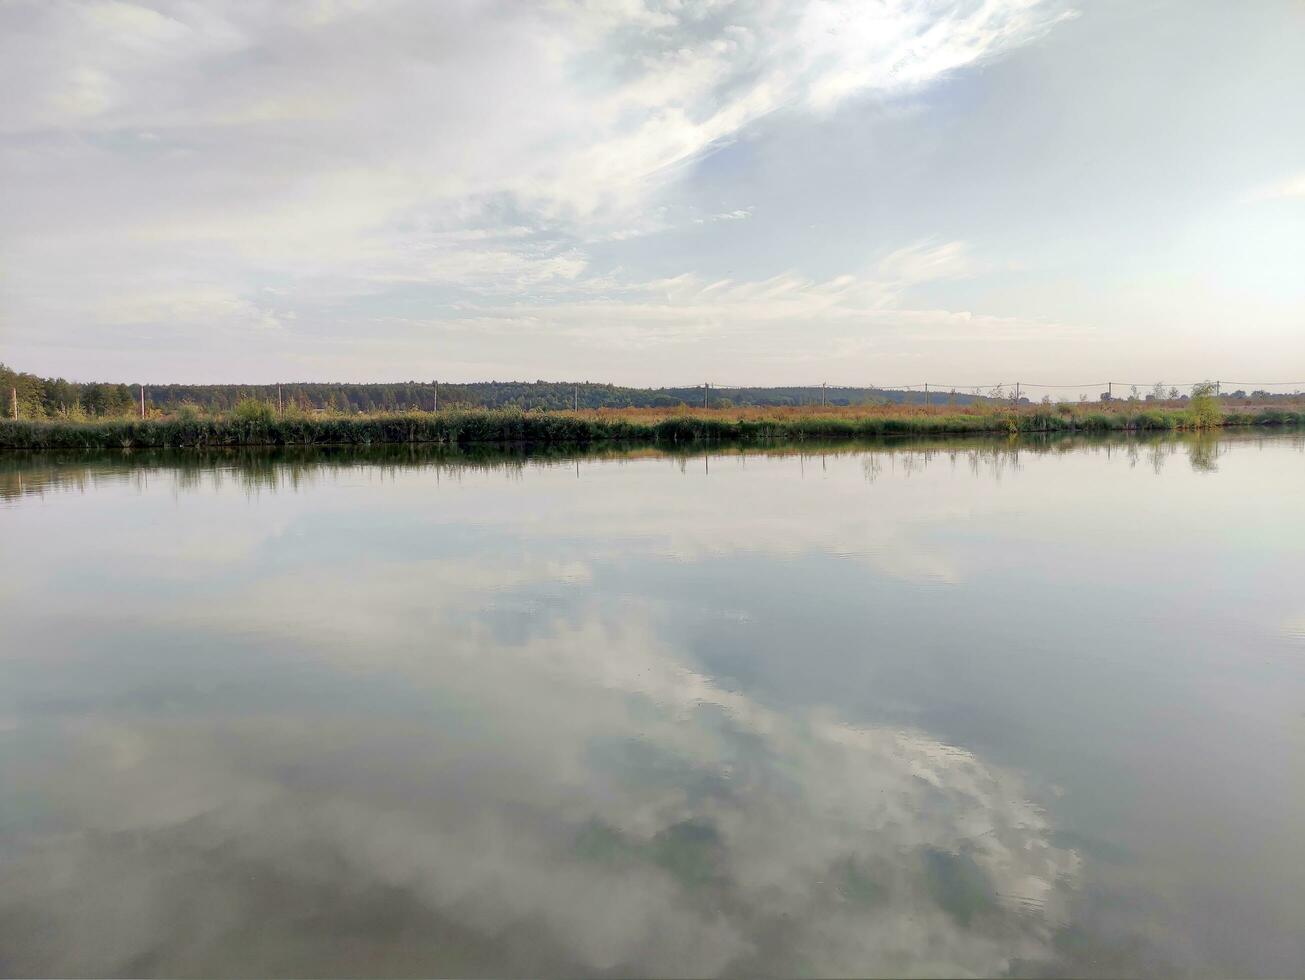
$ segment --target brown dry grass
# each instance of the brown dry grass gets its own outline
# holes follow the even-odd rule
[[[866,418],[914,418],[1003,415],[1032,413],[1038,411],[1079,416],[1098,413],[1134,415],[1145,410],[1180,411],[1188,406],[1183,401],[1134,401],[1117,399],[1113,401],[1062,402],[1047,404],[1037,402],[1016,407],[1007,402],[978,403],[964,406],[943,404],[871,404],[847,406],[736,406],[706,409],[692,406],[584,409],[557,413],[591,419],[620,419],[636,422],[652,423],[668,418],[685,417],[727,420],[789,420],[813,418],[861,419]],[[1276,402],[1271,405],[1249,399],[1235,401],[1225,400],[1220,403],[1226,411],[1251,411],[1266,407],[1299,410],[1305,401]]]
[[[649,423],[675,417],[709,418],[725,420],[782,420],[812,418],[897,418],[991,414],[995,410],[988,406],[908,405],[885,405],[821,406],[737,406],[705,409],[701,407],[681,406],[669,407],[584,409],[566,414],[584,418],[616,418]]]

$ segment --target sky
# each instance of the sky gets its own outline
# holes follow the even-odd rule
[[[596,0],[513,2],[394,0],[0,0],[0,360],[22,370],[80,380],[215,382],[555,379],[643,385],[721,384],[976,385],[1188,382],[1205,378],[1305,384],[1305,65],[1305,6],[1293,0],[1078,0]]]

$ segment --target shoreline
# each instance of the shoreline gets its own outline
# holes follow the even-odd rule
[[[654,419],[534,411],[474,410],[356,416],[273,416],[259,419],[213,418],[113,419],[86,422],[0,420],[0,450],[118,449],[192,449],[270,446],[359,446],[397,444],[425,444],[451,448],[498,445],[581,446],[604,444],[679,446],[709,443],[755,443],[853,439],[889,436],[978,435],[1192,431],[1200,429],[1293,426],[1305,424],[1305,410],[1264,409],[1251,412],[1226,412],[1217,424],[1195,425],[1187,411],[1157,409],[1135,412],[1062,413],[1042,410],[976,414],[847,416],[818,414],[783,417],[726,417],[684,414]]]

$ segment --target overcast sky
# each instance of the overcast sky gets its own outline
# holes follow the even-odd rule
[[[442,2],[423,0],[0,0],[0,359],[22,370],[81,379],[169,381],[592,379],[634,384],[951,383],[1305,379],[1305,5],[1295,1],[985,0]]]

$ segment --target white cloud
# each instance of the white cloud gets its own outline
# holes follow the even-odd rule
[[[88,336],[84,321],[126,323],[133,306],[143,322],[161,313],[217,332],[249,321],[247,305],[270,281],[291,296],[367,296],[385,285],[424,283],[509,294],[586,277],[593,246],[693,222],[665,214],[658,202],[704,154],[778,113],[826,113],[853,95],[913,89],[1036,37],[1060,16],[1052,3],[991,0],[961,10],[948,3],[862,2],[479,4],[272,2],[51,3],[19,0],[0,8],[0,83],[11,96],[0,114],[0,186],[7,217],[0,244],[8,272],[3,309],[25,345],[113,344],[112,335]],[[841,284],[773,282],[728,290],[735,303],[829,303]],[[166,301],[160,278],[193,295],[212,287],[208,305]],[[705,221],[740,222],[752,208],[725,208]]]
[[[933,280],[962,278],[971,274],[973,270],[973,262],[966,244],[958,240],[935,245],[928,241],[896,250],[879,261],[876,268],[877,277],[892,282],[903,288]]]
[[[695,223],[704,224],[709,222],[732,221],[745,220],[753,216],[754,209],[752,207],[717,213],[705,218],[698,218],[694,219]]]
[[[1297,71],[1278,12],[1260,11],[1229,38],[1223,15],[1207,10],[1177,48],[1161,7],[1125,27],[1114,9],[1066,26],[1068,0],[760,0],[431,4],[417,0],[153,0],[7,0],[0,12],[0,342],[18,367],[74,376],[249,380],[254,374],[396,378],[415,361],[443,374],[587,375],[657,384],[667,367],[642,356],[661,335],[639,332],[656,298],[638,285],[683,277],[671,319],[699,318],[698,339],[720,333],[721,345],[687,369],[698,375],[723,355],[757,382],[785,383],[779,362],[825,350],[871,371],[884,358],[933,362],[934,373],[1013,371],[1064,381],[1072,365],[1117,372],[1120,349],[1145,373],[1210,373],[1213,361],[1251,373],[1268,348],[1292,355],[1301,347],[1299,278],[1290,263],[1300,232],[1283,207],[1206,209],[1209,200],[1292,202],[1302,193],[1297,148],[1280,124]],[[797,281],[776,302],[787,312],[868,308],[863,330],[802,347],[814,321],[769,315],[743,294],[790,273]],[[601,342],[554,358],[544,340],[564,302],[595,305],[603,295],[615,304]],[[1074,346],[944,352],[901,331],[942,321],[997,342],[1082,329]],[[1175,71],[1142,72],[1131,44],[1150,44],[1177,63],[1215,65],[1202,51],[1222,50],[1241,70],[1202,69],[1186,98],[1172,92]],[[728,345],[736,309],[774,328],[748,351]],[[248,304],[265,311],[268,286],[278,290],[274,318],[294,328],[252,335]],[[160,302],[169,292],[214,289],[234,299],[224,308]],[[1255,112],[1225,112],[1264,71],[1285,81],[1250,103]],[[742,285],[706,309],[689,294],[724,279]],[[876,285],[831,300],[842,273]],[[1247,347],[1228,323],[1252,324],[1262,343]],[[639,372],[614,355],[629,339],[640,353]],[[974,241],[969,259],[935,243]],[[599,330],[596,324],[564,323],[577,336]]]
[[[1305,172],[1274,183],[1264,185],[1249,192],[1245,197],[1246,202],[1255,202],[1305,197]]]
[[[150,292],[141,290],[105,297],[96,310],[101,320],[109,324],[146,324],[189,323],[199,321],[243,322],[265,327],[280,326],[276,312],[221,286],[196,284],[164,288]]]
[[[556,288],[505,303],[483,302],[464,304],[461,314],[439,322],[488,332],[513,333],[528,323],[556,338],[572,338],[627,349],[745,337],[762,341],[771,355],[784,358],[801,357],[817,336],[835,343],[843,353],[851,353],[898,331],[972,338],[1062,337],[1073,328],[1052,322],[934,309],[911,308],[907,301],[914,286],[968,276],[976,266],[964,242],[924,243],[891,252],[872,264],[868,271],[819,280],[791,271],[761,280],[705,279],[693,274],[643,281],[611,276],[557,283]]]

